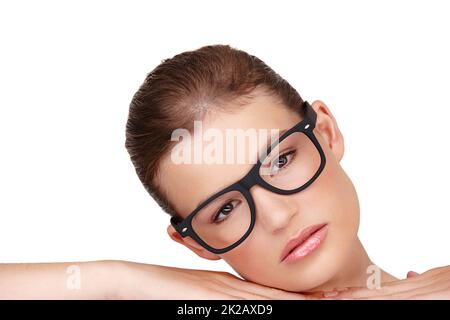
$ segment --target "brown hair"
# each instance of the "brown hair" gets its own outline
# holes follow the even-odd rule
[[[148,74],[144,82],[133,96],[130,106],[128,120],[126,126],[126,138],[125,145],[138,176],[145,188],[163,210],[172,216],[178,216],[172,205],[157,184],[155,179],[160,173],[158,169],[160,161],[172,148],[171,133],[178,128],[183,128],[192,131],[194,119],[202,119],[206,113],[216,110],[227,111],[223,108],[226,103],[235,102],[242,106],[252,97],[251,93],[257,88],[261,88],[266,92],[277,98],[286,106],[304,116],[303,111],[300,107],[303,101],[297,91],[284,79],[258,58],[228,45],[208,45],[193,51],[188,51],[178,54],[171,58],[165,59],[152,71]]]

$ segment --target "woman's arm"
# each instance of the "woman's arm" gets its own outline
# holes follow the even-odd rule
[[[117,276],[120,265],[114,261],[94,261],[92,262],[56,263],[30,263],[0,264],[0,299],[104,299],[112,296],[114,292],[114,287],[117,283]]]
[[[241,279],[229,273],[204,270],[196,270],[122,261],[107,260],[102,261],[62,263],[0,264],[0,299],[318,299],[304,295],[285,291],[264,286]]]

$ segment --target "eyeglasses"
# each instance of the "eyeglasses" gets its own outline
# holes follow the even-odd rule
[[[316,122],[317,114],[306,100],[301,107],[305,106],[305,115],[304,119],[281,135],[278,140],[268,148],[264,160],[259,159],[249,172],[241,179],[213,195],[203,202],[185,218],[172,217],[170,221],[177,232],[183,237],[190,237],[207,250],[216,254],[222,254],[234,248],[243,242],[252,231],[256,220],[255,206],[250,190],[254,185],[258,185],[272,192],[283,195],[288,195],[300,192],[312,184],[322,171],[325,166],[326,161],[324,153],[313,132]]]

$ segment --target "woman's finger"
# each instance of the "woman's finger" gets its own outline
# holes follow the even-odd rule
[[[446,281],[440,281],[443,279],[436,279],[435,277],[434,281],[428,282],[421,287],[412,287],[407,290],[402,290],[387,292],[381,292],[374,290],[374,292],[370,295],[353,296],[354,299],[366,299],[370,300],[389,299],[411,299],[416,296],[421,296],[425,297],[429,294],[435,292],[439,292],[441,293],[450,291],[450,282]],[[338,299],[341,297],[337,297]]]
[[[407,278],[411,278],[418,275],[420,274],[414,271],[409,271],[407,274]]]

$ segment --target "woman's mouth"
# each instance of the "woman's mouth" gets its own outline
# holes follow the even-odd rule
[[[297,261],[307,256],[320,246],[321,243],[325,240],[327,233],[328,229],[328,225],[325,223],[321,224],[318,224],[307,227],[290,239],[284,249],[281,256],[281,262],[290,263]]]

